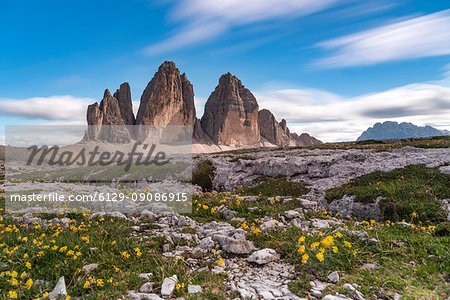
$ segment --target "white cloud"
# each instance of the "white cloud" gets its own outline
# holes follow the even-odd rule
[[[330,50],[335,49],[336,53],[317,62],[319,66],[328,68],[339,67],[365,65],[370,65],[390,61],[445,55],[450,55],[450,10],[443,11],[403,21],[369,30],[346,36],[337,38],[319,43],[317,46]]]
[[[194,101],[195,105],[196,113],[197,118],[199,118],[203,115],[204,111],[204,107],[206,103],[207,99],[202,98],[195,96]]]
[[[324,141],[355,140],[362,132],[375,123],[390,120],[402,122],[411,122],[417,125],[430,125],[440,129],[450,129],[450,88],[438,85],[418,83],[397,88],[378,93],[364,95],[352,98],[346,98],[323,91],[313,90],[290,90],[286,94],[286,90],[255,93],[261,108],[266,108],[272,111],[278,120],[285,118],[294,132],[307,132]]]
[[[95,99],[89,98],[79,98],[65,95],[67,96],[36,97],[25,99],[0,99],[0,115],[4,115],[13,116],[31,119],[58,120],[81,121],[85,121],[87,106],[95,101]]]
[[[239,0],[229,0],[225,1],[217,0],[186,0],[182,1],[178,1],[174,4],[174,8],[170,14],[172,20],[178,22],[182,23],[181,29],[167,39],[152,45],[145,49],[146,53],[152,55],[158,54],[211,39],[222,34],[231,28],[256,22],[288,17],[297,17],[306,15],[321,11],[329,7],[338,2],[337,0],[250,0],[243,1]]]

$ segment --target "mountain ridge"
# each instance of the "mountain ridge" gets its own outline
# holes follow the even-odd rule
[[[450,132],[446,130],[439,130],[433,127],[429,126],[418,126],[413,124],[409,122],[404,122],[400,123],[392,121],[386,121],[382,123],[375,123],[374,126],[370,127],[365,131],[358,137],[357,141],[368,140],[372,139],[377,140],[381,139],[412,138],[419,138],[426,137],[439,136],[450,135]]]
[[[306,133],[299,135],[290,132],[284,119],[279,123],[273,114],[266,109],[260,110],[257,100],[250,90],[243,85],[240,79],[230,73],[223,74],[219,79],[218,84],[206,102],[203,116],[199,119],[196,115],[193,86],[188,79],[186,74],[179,71],[174,62],[165,61],[160,66],[144,90],[140,99],[139,109],[135,117],[132,107],[130,87],[128,83],[123,83],[113,96],[106,90],[100,104],[95,103],[88,106],[86,118],[89,126],[85,140],[99,139],[109,142],[126,142],[140,134],[124,130],[115,134],[109,131],[105,133],[102,129],[98,132],[92,129],[97,125],[155,125],[159,126],[174,125],[193,126],[193,143],[196,147],[193,152],[214,152],[242,148],[292,146],[313,146],[323,143]]]

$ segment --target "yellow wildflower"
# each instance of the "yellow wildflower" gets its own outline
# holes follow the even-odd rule
[[[305,251],[305,247],[306,249],[305,245],[301,245],[298,249],[298,253],[301,254],[303,254]]]
[[[320,244],[319,242],[315,242],[311,244],[311,249],[313,250],[317,248]]]
[[[332,236],[328,236],[321,241],[321,245],[326,248],[328,248],[334,244],[334,238]]]
[[[316,254],[316,258],[321,262],[325,261],[324,260],[324,256],[322,252],[320,252]]]
[[[307,254],[305,254],[302,256],[301,263],[304,264],[308,261],[309,257],[309,255]]]
[[[31,288],[33,284],[33,280],[31,278],[27,280],[25,284],[26,289],[30,290],[29,289]]]
[[[339,232],[337,232],[333,235],[337,238],[343,237],[343,235]]]

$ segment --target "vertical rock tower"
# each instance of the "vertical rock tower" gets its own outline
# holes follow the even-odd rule
[[[155,125],[159,126],[172,125],[194,125],[196,120],[196,115],[194,103],[194,96],[193,87],[187,78],[185,74],[181,75],[174,62],[165,61],[159,68],[152,79],[148,84],[143,93],[140,100],[140,105],[136,119],[136,125]]]
[[[243,86],[241,82],[237,77],[228,73],[221,76],[218,85],[208,98],[205,108],[203,117],[201,119],[201,125],[206,135],[216,144],[220,145],[235,146],[256,145],[260,140],[260,136],[258,124],[258,104],[255,97],[248,89]]]

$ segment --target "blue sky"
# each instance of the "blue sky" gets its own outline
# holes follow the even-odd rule
[[[270,108],[279,120],[286,118],[289,126],[298,132],[307,132],[325,141],[355,140],[366,127],[383,120],[410,121],[418,125],[432,125],[441,129],[450,129],[450,12],[449,1],[372,0],[276,0],[218,1],[206,0],[154,1],[138,0],[116,1],[56,1],[10,1],[3,3],[0,18],[2,33],[0,43],[0,126],[11,124],[84,123],[86,104],[101,100],[104,88],[115,90],[124,80],[131,84],[133,100],[138,101],[145,86],[163,60],[173,60],[193,84],[199,116],[206,100],[223,73],[230,72],[238,76],[257,98],[261,108]]]

